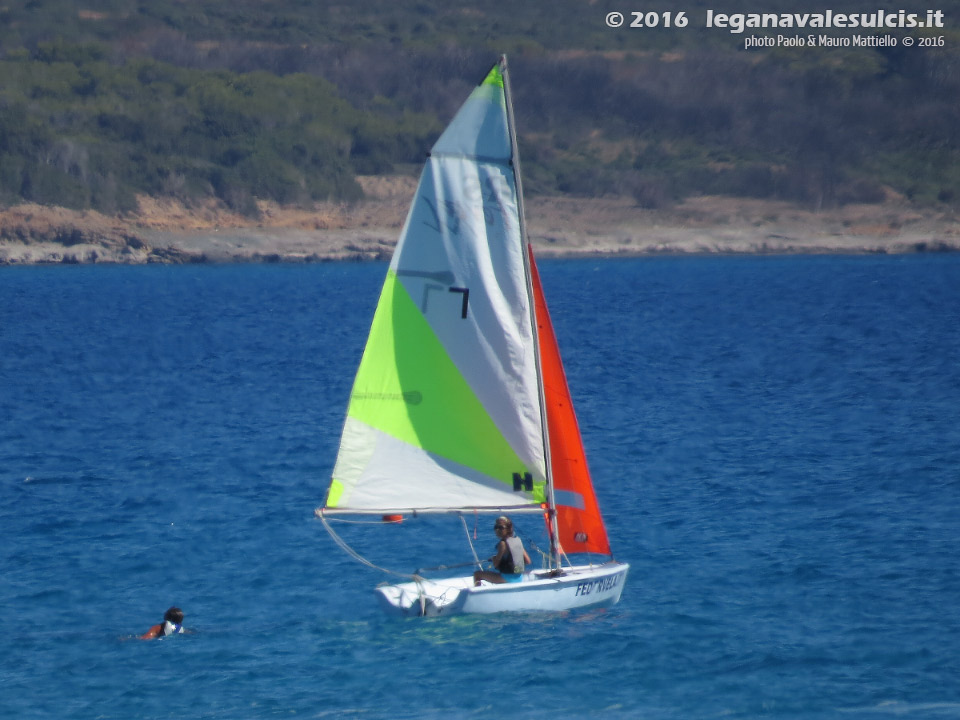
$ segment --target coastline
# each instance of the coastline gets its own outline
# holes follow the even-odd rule
[[[409,177],[361,177],[367,199],[355,204],[319,203],[310,210],[261,203],[259,218],[243,217],[211,202],[188,207],[174,200],[139,197],[139,212],[120,218],[94,212],[26,205],[0,210],[0,265],[78,264],[95,263],[139,264],[156,263],[307,262],[378,260],[389,259],[405,218],[417,181]],[[528,231],[538,257],[611,257],[675,254],[887,254],[960,251],[960,215],[952,211],[913,207],[898,197],[876,205],[852,205],[818,212],[782,202],[720,197],[691,198],[669,209],[641,209],[629,198],[534,197],[526,200]]]

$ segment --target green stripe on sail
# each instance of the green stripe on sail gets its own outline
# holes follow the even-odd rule
[[[333,479],[330,486],[325,505],[328,507],[337,507],[344,492],[344,485],[339,480]]]
[[[354,386],[348,411],[349,416],[411,445],[475,470],[512,487],[514,473],[524,473],[528,470],[494,423],[445,350],[427,321],[394,272],[389,270]],[[534,490],[535,502],[542,502],[543,486],[537,482]]]
[[[482,85],[488,85],[486,84],[494,85],[502,89],[504,85],[503,77],[500,68],[499,64],[496,64],[491,70],[481,84]]]

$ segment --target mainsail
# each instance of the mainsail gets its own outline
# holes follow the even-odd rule
[[[324,512],[389,513],[474,510],[555,510],[556,522],[548,522],[555,552],[611,554],[606,533],[595,498],[578,427],[536,265],[523,236],[523,218],[503,61],[491,69],[432,148],[387,274],[354,385]]]
[[[372,512],[438,511],[486,509],[537,510],[546,500],[547,471],[535,342],[520,222],[519,197],[512,165],[513,151],[502,71],[498,63],[473,92],[432,149],[387,274],[363,357],[354,383],[325,511]]]

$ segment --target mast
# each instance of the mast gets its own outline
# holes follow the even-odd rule
[[[507,124],[511,145],[511,164],[514,176],[517,195],[519,227],[531,325],[534,341],[534,350],[537,382],[540,401],[540,412],[545,465],[547,510],[550,529],[550,562],[553,567],[560,568],[560,552],[558,544],[559,532],[554,494],[554,488],[549,433],[539,339],[539,334],[530,265],[530,247],[526,228],[524,204],[516,130],[507,60],[505,53],[499,60],[500,70],[504,85],[504,93],[507,115]]]

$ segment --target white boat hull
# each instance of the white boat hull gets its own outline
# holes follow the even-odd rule
[[[381,586],[375,589],[382,606],[388,613],[410,617],[511,612],[552,612],[616,604],[619,600],[629,568],[627,563],[611,562],[602,565],[565,567],[562,574],[553,574],[548,571],[536,571],[525,574],[522,582],[499,584],[484,583],[475,588],[472,576],[420,581]]]

